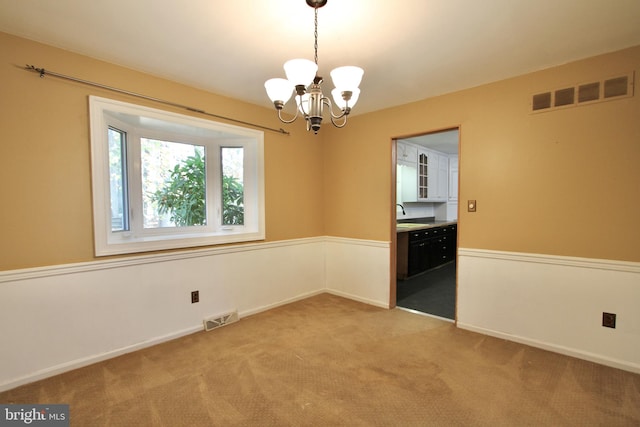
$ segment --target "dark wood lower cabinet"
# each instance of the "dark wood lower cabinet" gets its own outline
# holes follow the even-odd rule
[[[397,278],[402,280],[436,267],[455,259],[457,232],[457,224],[445,226],[406,232],[408,233],[399,233],[397,241],[397,265]]]
[[[428,241],[409,242],[408,256],[409,254],[408,263],[408,276],[412,276],[428,269],[430,252],[431,252],[429,247],[432,243]]]

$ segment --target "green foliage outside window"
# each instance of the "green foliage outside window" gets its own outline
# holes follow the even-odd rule
[[[206,225],[206,198],[205,163],[201,154],[197,152],[174,167],[169,178],[161,189],[157,190],[152,196],[152,200],[156,202],[160,213],[164,214],[169,213],[173,222],[178,226]],[[223,225],[240,225],[244,223],[243,192],[243,186],[236,178],[229,176],[223,176]]]
[[[232,176],[223,175],[223,187],[222,191],[223,197],[223,225],[240,225],[244,224],[244,211],[243,202],[244,200],[243,185],[239,180]]]

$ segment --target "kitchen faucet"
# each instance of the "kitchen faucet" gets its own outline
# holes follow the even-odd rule
[[[397,206],[400,206],[402,210],[402,214],[405,215],[406,215],[405,209],[404,208],[402,204],[397,204]]]

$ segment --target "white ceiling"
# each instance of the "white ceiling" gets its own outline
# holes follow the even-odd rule
[[[358,65],[365,69],[360,98],[352,114],[373,111],[491,82],[587,57],[640,44],[640,0],[624,0],[330,0],[319,12],[319,74],[330,84],[329,71],[339,65]],[[313,10],[302,0],[163,0],[0,0],[0,30],[231,97],[267,107],[271,106],[263,87],[264,81],[272,77],[284,77],[282,63],[297,56],[313,59]],[[37,58],[29,58],[33,66],[46,68],[50,65]]]

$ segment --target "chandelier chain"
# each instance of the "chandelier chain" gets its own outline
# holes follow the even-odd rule
[[[314,22],[314,41],[315,39],[314,46],[314,54],[315,64],[318,65],[318,9],[314,8],[315,15]]]

